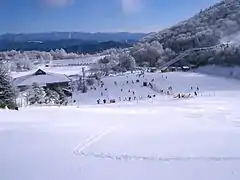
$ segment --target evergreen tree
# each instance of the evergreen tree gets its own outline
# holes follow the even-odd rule
[[[46,94],[45,103],[48,104],[60,104],[60,95],[55,91],[50,89],[46,89]]]
[[[61,87],[55,87],[54,90],[55,91],[59,94],[59,98],[60,104],[63,104],[67,102],[67,97]]]
[[[46,95],[45,90],[36,83],[33,83],[32,88],[29,89],[28,94],[28,100],[30,104],[30,105],[38,103],[39,104],[41,104],[45,102],[45,97]]]
[[[9,76],[7,72],[3,67],[4,66],[0,65],[0,108],[5,108],[6,106],[10,109],[15,109],[17,107],[15,101],[15,94],[12,86],[10,81],[11,81]]]

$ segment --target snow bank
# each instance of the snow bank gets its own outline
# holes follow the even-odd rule
[[[197,72],[204,73],[212,75],[222,76],[224,77],[231,78],[240,79],[240,67],[224,67],[213,65],[207,65],[209,66],[200,67],[195,71]]]

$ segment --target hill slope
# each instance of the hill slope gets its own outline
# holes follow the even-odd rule
[[[152,66],[157,66],[178,56],[187,51],[192,52],[183,56],[185,63],[189,63],[198,65],[202,65],[211,63],[218,64],[239,64],[240,52],[239,44],[238,40],[240,28],[240,0],[226,0],[220,2],[197,14],[189,19],[169,28],[156,33],[153,33],[140,40],[140,42],[131,51],[132,56],[134,57],[139,64],[146,64]],[[203,47],[212,47],[201,52],[197,51],[188,51],[191,49]],[[235,42],[231,45],[215,46],[227,42]]]
[[[143,38],[142,42],[150,42],[156,40],[163,44],[166,47],[170,48],[176,52],[186,50],[190,48],[194,48],[210,46],[215,45],[220,43],[222,39],[232,35],[236,33],[240,30],[240,0],[226,0],[216,4],[203,11],[202,11],[193,17],[174,26],[168,29],[155,33]]]

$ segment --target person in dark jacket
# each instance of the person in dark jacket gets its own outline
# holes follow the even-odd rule
[[[198,95],[196,91],[194,92],[195,96],[199,96]]]

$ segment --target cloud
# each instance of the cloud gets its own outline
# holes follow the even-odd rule
[[[67,6],[73,4],[74,2],[74,0],[43,0],[46,5],[54,6],[61,7]]]
[[[122,11],[125,13],[136,13],[142,10],[143,6],[143,0],[121,0]]]

